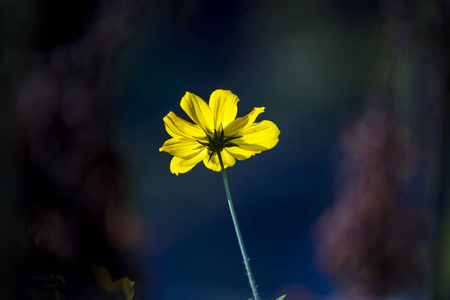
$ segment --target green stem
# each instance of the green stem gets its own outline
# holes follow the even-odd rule
[[[248,278],[250,285],[253,294],[254,300],[260,300],[255,280],[254,280],[250,265],[250,259],[247,254],[245,248],[238,221],[234,208],[230,192],[226,172],[223,163],[220,151],[217,152],[217,153],[221,167],[224,182],[228,203],[236,233],[241,252],[244,262],[247,273]]]

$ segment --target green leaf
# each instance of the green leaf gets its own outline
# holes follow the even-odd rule
[[[282,296],[275,300],[282,300],[287,296],[285,295]]]

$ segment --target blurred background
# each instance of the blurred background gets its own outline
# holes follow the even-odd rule
[[[238,116],[243,116],[259,105],[267,109],[258,119],[274,121],[282,132],[277,147],[227,169],[231,192],[262,299],[274,299],[286,293],[288,299],[450,299],[450,184],[449,180],[450,6],[449,0],[320,0],[316,1],[96,0],[1,0],[0,5],[0,99],[0,189],[2,197],[1,221],[1,299],[137,299],[172,300],[249,299],[251,295],[227,204],[221,176],[200,164],[188,173],[175,176],[169,172],[170,155],[157,151],[167,138],[162,119],[170,110],[188,120],[178,103],[187,90],[207,100],[214,89],[229,89],[240,98]],[[94,272],[96,266],[104,266],[111,277]],[[132,287],[124,278],[136,283]]]

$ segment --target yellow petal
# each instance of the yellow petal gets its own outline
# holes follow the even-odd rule
[[[171,172],[177,175],[180,173],[185,173],[192,169],[195,165],[203,160],[207,155],[207,151],[206,146],[204,149],[199,151],[198,153],[191,157],[186,159],[185,158],[177,157],[173,157],[170,164],[170,168]]]
[[[248,115],[236,119],[227,125],[224,130],[225,136],[231,137],[232,136],[236,136],[238,133],[240,131],[247,127],[252,125],[256,119],[259,114],[263,113],[265,108],[263,107],[255,107]]]
[[[134,296],[135,292],[134,288],[133,287],[135,283],[131,281],[128,277],[125,277],[120,279],[113,282],[113,285],[114,291],[118,294],[116,295],[117,299],[130,300],[132,300]]]
[[[216,154],[210,159],[209,155],[203,159],[203,161],[206,167],[212,170],[217,172],[221,171],[221,166],[217,154]],[[225,150],[224,149],[221,153],[222,158],[223,162],[225,168],[233,166],[235,163],[235,158]]]
[[[101,266],[99,267],[94,264],[91,265],[92,271],[97,282],[104,290],[109,291],[113,291],[113,288],[111,275],[107,269],[105,267]]]
[[[177,137],[169,139],[165,142],[163,146],[158,151],[164,151],[174,156],[185,158],[190,158],[198,154],[201,149],[205,148],[205,146],[201,144],[197,141],[189,138],[181,137]]]
[[[163,118],[166,130],[172,137],[185,137],[198,140],[207,141],[206,136],[202,129],[197,125],[191,123],[179,117],[173,112],[169,112],[166,117]]]
[[[235,159],[225,148],[221,153],[222,158],[223,162],[225,168],[234,166],[235,162]]]
[[[233,143],[239,145],[237,146],[245,150],[256,151],[262,151],[270,149],[274,147],[278,142],[278,137],[280,133],[279,129],[277,127],[273,122],[264,120],[263,122],[257,123],[245,128],[237,133],[240,137],[233,140]]]
[[[210,97],[209,104],[214,116],[214,129],[219,130],[224,128],[231,122],[236,118],[237,112],[237,103],[240,99],[229,90],[222,90],[220,89],[213,92]]]
[[[187,91],[185,95],[182,99],[180,105],[190,118],[206,132],[212,135],[213,131],[214,121],[213,113],[211,109],[205,101],[199,97]]]
[[[203,159],[204,165],[208,168],[212,170],[217,172],[221,171],[221,168],[219,160],[216,154],[210,158],[209,155]]]
[[[255,151],[245,150],[238,146],[234,146],[236,147],[227,147],[225,150],[231,154],[234,157],[239,160],[244,160],[256,154],[262,152],[260,151]]]

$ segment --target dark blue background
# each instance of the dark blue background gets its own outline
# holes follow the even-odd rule
[[[136,183],[135,195],[146,219],[157,235],[156,255],[143,255],[136,260],[136,264],[144,264],[157,283],[157,299],[244,299],[251,296],[227,204],[221,175],[208,170],[201,163],[188,173],[175,176],[169,172],[170,156],[157,150],[168,137],[161,119],[170,111],[189,119],[178,105],[186,90],[207,100],[214,89],[229,89],[239,97],[238,116],[243,116],[257,106],[265,106],[267,111],[257,119],[274,121],[281,131],[280,140],[275,148],[245,161],[238,161],[228,172],[231,191],[256,280],[263,296],[272,299],[293,288],[311,290],[310,294],[325,295],[330,292],[330,284],[315,266],[313,235],[314,224],[324,208],[333,201],[334,193],[333,183],[339,148],[336,143],[337,137],[347,121],[357,116],[366,97],[375,85],[377,61],[381,49],[383,20],[376,1],[307,1],[256,2],[224,1],[180,2],[180,7],[159,3],[141,31],[141,49],[137,58],[133,49],[124,55],[124,65],[134,62],[136,66],[119,100],[124,103],[119,112],[122,146],[134,168]]]

